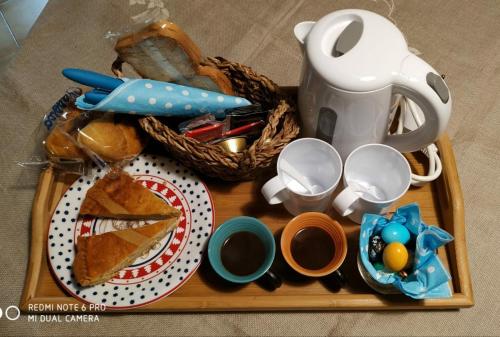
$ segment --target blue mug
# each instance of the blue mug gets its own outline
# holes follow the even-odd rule
[[[246,216],[240,216],[231,219],[220,225],[212,235],[209,242],[208,249],[208,256],[211,266],[218,275],[224,279],[231,282],[240,284],[247,283],[257,280],[264,276],[271,279],[271,283],[274,284],[273,288],[278,288],[281,284],[281,280],[269,270],[274,260],[276,248],[273,235],[264,223],[255,218]],[[226,240],[233,234],[244,231],[254,233],[260,239],[264,246],[265,250],[265,256],[264,261],[258,269],[251,274],[242,276],[233,274],[224,267],[221,258],[221,250]]]

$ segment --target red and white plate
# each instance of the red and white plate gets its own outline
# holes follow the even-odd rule
[[[196,270],[201,262],[202,255],[214,226],[214,215],[213,204],[208,189],[193,173],[172,159],[149,155],[140,155],[124,169],[137,180],[170,205],[183,211],[178,227],[157,244],[147,253],[139,258],[130,266],[120,271],[116,277],[103,284],[90,287],[80,287],[74,278],[72,267],[76,252],[75,244],[79,235],[88,236],[121,229],[143,225],[145,221],[123,221],[90,217],[78,217],[79,209],[88,189],[92,186],[95,180],[106,174],[100,170],[95,168],[89,178],[82,177],[69,187],[61,199],[53,215],[48,234],[48,253],[49,263],[54,274],[61,286],[74,296],[85,302],[96,304],[103,304],[110,309],[129,309],[147,304],[169,295],[185,283]]]

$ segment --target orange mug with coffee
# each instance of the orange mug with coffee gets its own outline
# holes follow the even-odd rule
[[[344,261],[347,253],[347,237],[341,225],[327,215],[319,212],[307,212],[299,215],[292,219],[285,227],[282,233],[280,245],[283,256],[290,267],[300,274],[312,277],[324,277],[337,271]]]

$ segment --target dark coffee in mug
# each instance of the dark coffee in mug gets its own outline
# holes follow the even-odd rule
[[[311,270],[315,270],[322,269],[330,263],[334,257],[335,251],[335,246],[332,237],[324,230],[318,227],[306,227],[298,231],[294,236],[291,243],[291,253],[294,260],[302,267]]]
[[[266,253],[264,244],[257,235],[248,231],[242,231],[233,234],[226,239],[223,244],[221,250],[221,261],[225,268],[232,274],[240,276],[244,276],[252,274],[258,270],[265,261]]]

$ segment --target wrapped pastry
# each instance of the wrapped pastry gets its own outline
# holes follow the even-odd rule
[[[140,154],[144,147],[145,143],[133,121],[129,119],[115,119],[114,115],[110,113],[105,114],[101,117],[88,121],[87,119],[80,116],[80,111],[76,108],[71,110],[70,117],[63,123],[54,127],[46,139],[44,143],[47,152],[50,157],[68,160],[77,159],[88,159],[88,154],[96,155],[103,160],[113,162],[131,159]],[[82,126],[79,124],[87,124]]]
[[[83,159],[87,157],[79,147],[74,139],[70,134],[72,123],[80,114],[80,110],[74,107],[68,107],[66,113],[66,119],[54,126],[43,143],[46,151],[49,157],[67,159],[67,160],[76,159]]]
[[[145,146],[145,142],[142,138],[137,128],[132,121],[124,119],[116,121],[112,114],[106,114],[104,117],[93,120],[86,126],[78,132],[77,139],[78,143],[90,150],[106,161],[118,161],[131,159],[139,155]]]

